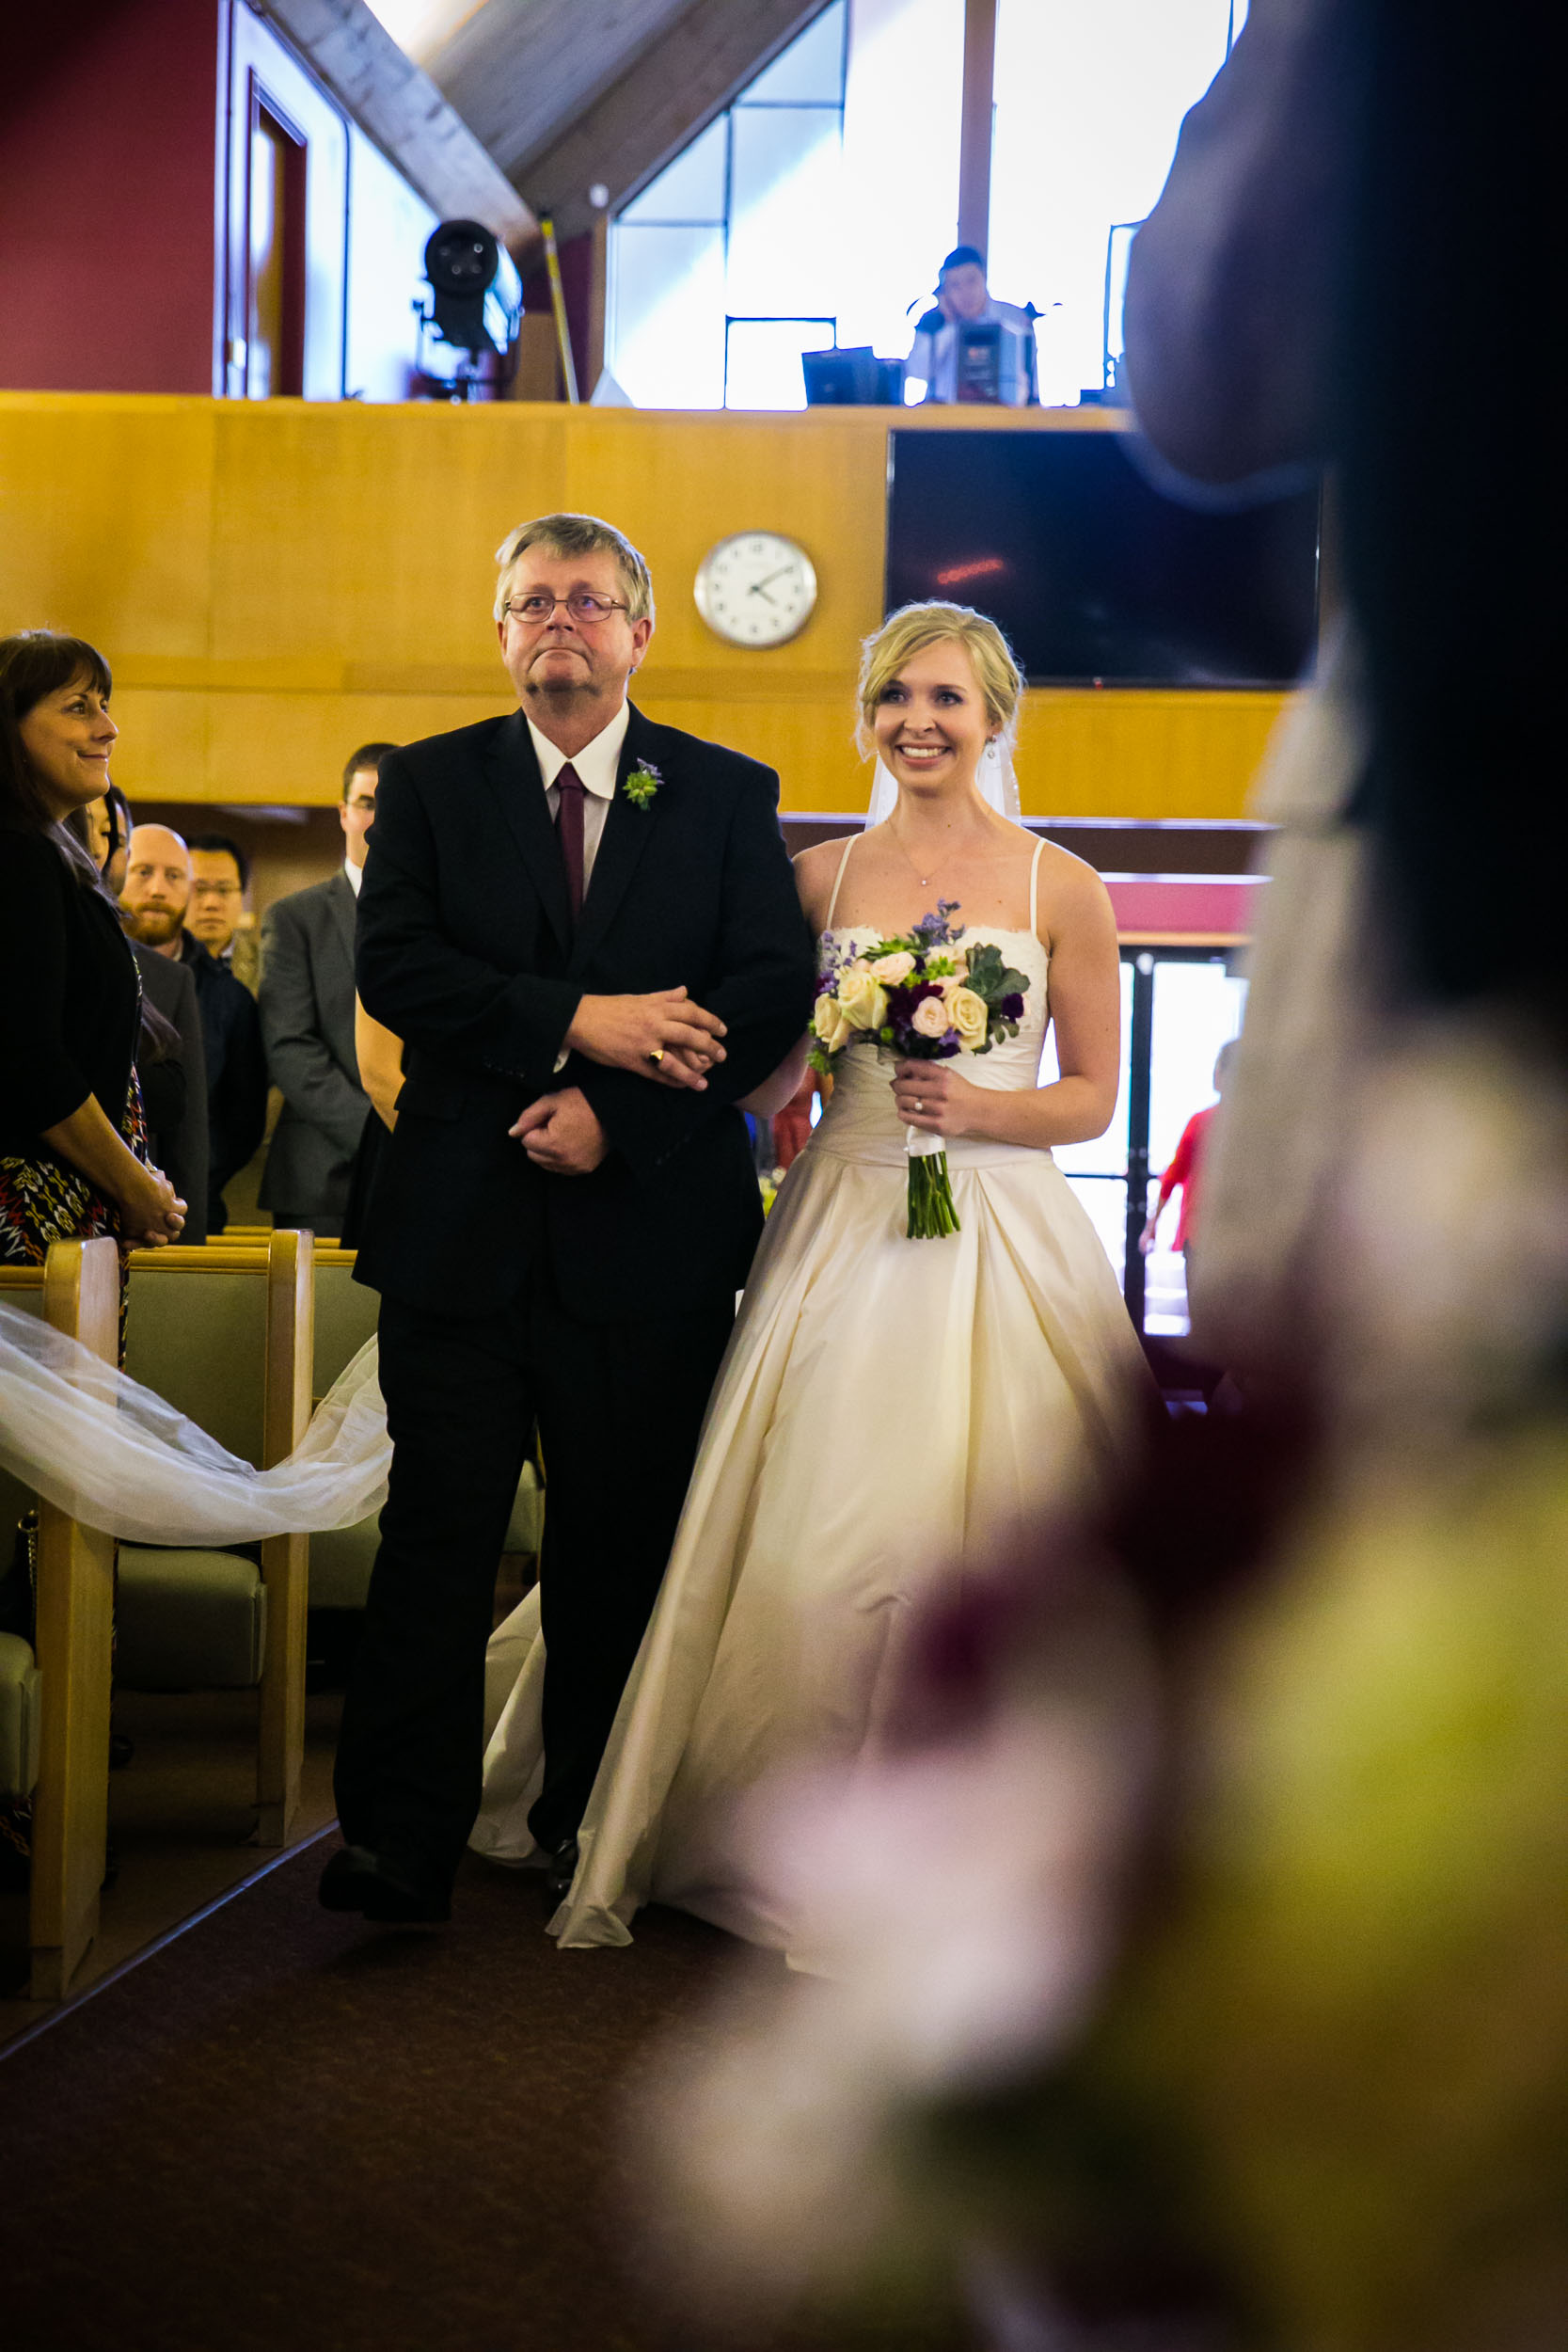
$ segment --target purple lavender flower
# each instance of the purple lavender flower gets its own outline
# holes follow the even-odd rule
[[[924,916],[912,927],[911,937],[922,943],[927,952],[935,948],[951,944],[955,934],[948,918],[958,911],[961,901],[939,900],[936,911]]]

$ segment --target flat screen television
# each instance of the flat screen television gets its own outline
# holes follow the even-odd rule
[[[1002,627],[1030,684],[1210,688],[1282,687],[1297,680],[1315,648],[1318,599],[1319,494],[1315,487],[1239,509],[1186,504],[1158,489],[1134,460],[1136,436],[1114,430],[895,430],[891,436],[885,609],[938,597],[973,605]]]

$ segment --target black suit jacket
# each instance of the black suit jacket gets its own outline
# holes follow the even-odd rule
[[[206,1064],[209,1144],[208,1225],[211,1235],[223,1232],[228,1217],[222,1188],[248,1164],[263,1138],[266,1118],[268,1078],[259,1014],[249,992],[187,931],[182,937],[181,959],[194,979],[200,1017]]]
[[[205,1054],[202,1028],[193,973],[182,963],[133,941],[133,951],[140,970],[144,995],[179,1033],[181,1050],[177,1063],[154,1064],[139,1053],[138,1065],[152,1156],[187,1203],[186,1222],[180,1239],[189,1246],[207,1240],[210,1152]],[[171,1070],[176,1083],[168,1089],[167,1111],[160,1110],[160,1093]]]
[[[713,1305],[744,1281],[762,1220],[745,1122],[733,1105],[778,1065],[807,1026],[815,982],[815,955],[777,824],[777,775],[744,756],[649,721],[632,708],[618,775],[647,763],[663,778],[651,805],[611,802],[576,936],[572,937],[564,869],[528,729],[520,712],[404,748],[384,761],[358,913],[357,977],[365,1008],[404,1041],[405,1079],[357,1259],[357,1278],[410,1303],[459,1316],[489,1313],[545,1259],[566,1309],[591,1322],[677,1314]],[[726,1057],[701,1095],[572,1057],[558,1076],[553,1066],[582,993],[644,993],[681,984],[727,1024]],[[611,1152],[591,1176],[558,1176],[537,1169],[506,1130],[530,1101],[576,1084],[600,1118]]]
[[[355,946],[357,902],[341,867],[326,880],[273,903],[264,919],[259,1011],[271,1075],[285,1100],[269,1150],[260,1198],[263,1207],[309,1217],[319,1234],[338,1232],[349,1199],[351,1174],[370,1106],[358,1080],[355,1036]]]

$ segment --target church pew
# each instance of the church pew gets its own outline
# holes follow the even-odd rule
[[[29,1924],[32,1998],[59,1999],[97,1933],[107,1831],[114,1541],[39,1500],[36,1652],[40,1708],[38,1777],[34,1788]],[[107,1239],[53,1245],[43,1267],[0,1267],[0,1300],[34,1312],[112,1365],[118,1346],[119,1271],[116,1243]],[[0,1503],[8,1543],[21,1509],[32,1509],[35,1499],[0,1472]]]
[[[132,1252],[126,1369],[237,1454],[264,1469],[285,1457],[302,1438],[309,1420],[314,1265],[309,1233],[272,1232],[264,1245],[209,1245]],[[120,1561],[120,1679],[146,1687],[223,1687],[261,1680],[258,1757],[259,1842],[282,1845],[297,1805],[303,1758],[309,1536],[272,1536],[261,1545],[260,1591],[253,1566],[236,1554],[122,1546]],[[246,1669],[247,1609],[254,1610],[256,1666]],[[211,1666],[193,1649],[205,1626],[212,1638]],[[160,1646],[169,1663],[158,1672]]]

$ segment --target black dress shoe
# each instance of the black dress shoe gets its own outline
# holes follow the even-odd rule
[[[319,1885],[319,1902],[329,1911],[358,1914],[376,1924],[440,1924],[451,1920],[451,1883],[409,1871],[365,1847],[348,1845],[332,1855],[325,1867]]]
[[[549,1851],[546,1864],[545,1880],[547,1892],[558,1900],[563,1899],[569,1893],[578,1866],[579,1854],[578,1840],[575,1836],[565,1840]]]

